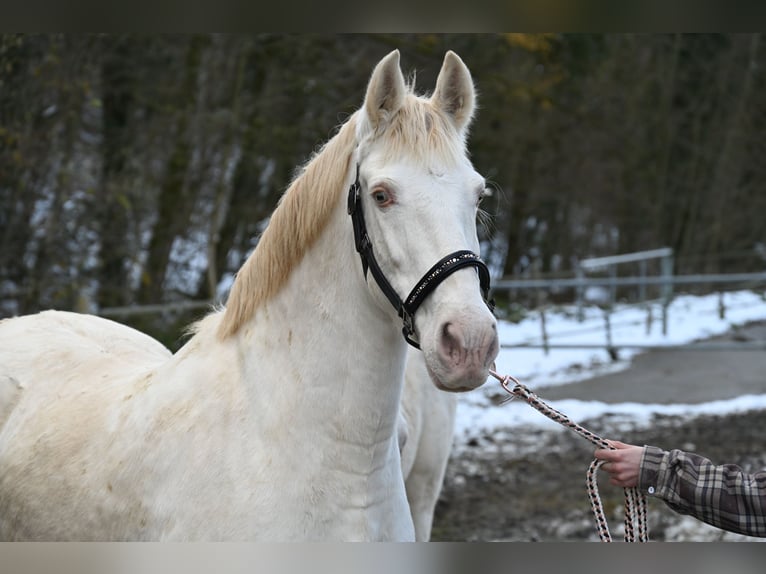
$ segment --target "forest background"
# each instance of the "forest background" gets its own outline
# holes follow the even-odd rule
[[[483,205],[492,221],[481,229],[482,253],[497,277],[569,277],[582,258],[666,247],[674,248],[675,273],[762,271],[766,260],[766,142],[765,47],[759,34],[501,34],[165,35],[7,34],[0,36],[0,318],[52,308],[100,313],[126,306],[192,301],[221,301],[234,273],[253,249],[290,177],[361,103],[372,66],[392,48],[401,50],[403,71],[424,91],[432,88],[446,49],[456,50],[470,68],[479,93],[479,109],[469,142],[472,161],[495,191]],[[206,309],[191,312],[133,315],[120,319],[155,335],[171,347],[179,345],[179,327]]]

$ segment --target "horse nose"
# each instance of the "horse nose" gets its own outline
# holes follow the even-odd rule
[[[460,378],[470,381],[474,381],[486,376],[486,372],[495,358],[499,349],[496,325],[494,321],[469,329],[458,321],[446,321],[439,330],[438,351],[441,361]]]

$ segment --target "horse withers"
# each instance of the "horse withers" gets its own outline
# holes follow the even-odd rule
[[[474,109],[474,90],[468,69],[454,52],[447,53],[432,96],[418,97],[405,82],[395,50],[374,67],[363,104],[292,180],[255,249],[238,273],[226,306],[197,323],[188,342],[174,355],[149,337],[109,320],[71,313],[50,311],[0,322],[0,540],[413,540],[415,535],[402,476],[397,427],[407,344],[401,330],[421,347],[426,371],[435,385],[449,391],[469,390],[483,384],[498,349],[496,323],[484,300],[486,268],[479,260],[475,218],[485,182],[467,159],[465,140]]]

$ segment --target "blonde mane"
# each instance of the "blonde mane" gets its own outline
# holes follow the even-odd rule
[[[217,331],[219,338],[224,339],[237,333],[241,326],[251,318],[259,307],[282,289],[292,271],[323,231],[344,189],[358,132],[366,128],[360,125],[357,111],[302,169],[283,195],[254,251],[238,272]],[[408,93],[403,106],[391,117],[382,130],[372,135],[375,140],[385,137],[387,154],[392,158],[405,156],[423,163],[438,157],[443,162],[452,163],[465,153],[465,142],[446,115],[436,108],[427,100]]]
[[[304,253],[316,240],[325,226],[344,186],[355,141],[355,122],[353,116],[340,130],[304,167],[283,195],[254,251],[237,273],[218,332],[220,338],[225,338],[236,333],[243,323],[250,319],[260,305],[267,301],[282,288],[294,266],[301,260]]]

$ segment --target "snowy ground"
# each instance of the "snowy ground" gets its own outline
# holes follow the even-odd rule
[[[632,306],[618,306],[610,315],[612,345],[674,346],[726,333],[736,326],[766,319],[766,300],[762,295],[748,291],[737,291],[724,294],[725,319],[719,318],[719,296],[677,296],[669,307],[667,335],[662,334],[661,307],[657,304],[651,305],[651,321],[647,328],[649,309]],[[496,363],[498,373],[512,375],[545,398],[545,387],[576,382],[629,368],[633,357],[642,350],[627,348],[620,349],[618,361],[613,361],[605,349],[551,349],[547,354],[540,348],[524,348],[519,345],[542,345],[542,332],[539,314],[535,314],[518,323],[500,322],[499,331],[502,348]],[[547,402],[576,421],[594,419],[608,412],[626,420],[633,426],[648,422],[654,414],[693,416],[705,414],[725,414],[753,409],[766,409],[766,393],[696,404],[652,404],[634,403],[608,404],[598,401],[564,400]],[[499,408],[492,408],[496,402],[499,385],[488,383],[479,391],[459,396],[454,445],[459,448],[474,437],[493,432],[495,428],[533,425],[552,427],[557,425],[519,400]],[[596,307],[586,308],[584,322],[577,321],[575,309],[570,307],[546,313],[546,322],[549,345],[568,344],[603,345],[606,341],[604,312]]]

